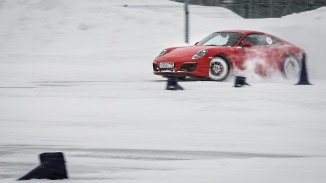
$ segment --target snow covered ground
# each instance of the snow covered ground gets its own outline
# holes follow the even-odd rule
[[[164,0],[1,0],[0,8],[0,183],[12,182],[38,165],[38,153],[61,151],[65,153],[70,179],[59,182],[165,182],[243,183],[259,182],[272,183],[307,182],[322,183],[326,181],[326,78],[324,49],[323,45],[326,41],[326,7],[309,12],[291,15],[278,19],[259,19],[245,20],[222,8],[191,6],[191,42],[195,43],[211,32],[226,29],[249,29],[267,32],[288,40],[306,50],[310,80],[315,85],[305,86],[293,85],[298,81],[286,80],[279,76],[265,79],[251,74],[247,74],[250,87],[234,88],[232,78],[225,82],[193,81],[180,82],[185,91],[165,91],[165,79],[152,75],[152,61],[160,51],[166,47],[184,45],[183,24],[184,19],[182,5]],[[29,182],[44,182],[47,180],[33,180]],[[206,12],[220,12],[214,15]]]

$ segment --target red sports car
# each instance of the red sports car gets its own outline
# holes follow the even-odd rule
[[[188,76],[199,77],[206,77],[215,81],[224,81],[231,73],[245,71],[250,63],[254,63],[254,71],[259,74],[265,76],[270,74],[271,72],[278,71],[282,72],[285,77],[298,77],[301,66],[301,58],[304,51],[290,43],[275,36],[263,32],[243,30],[229,30],[212,33],[208,36],[193,46],[179,47],[175,47],[164,49],[155,59],[153,63],[154,75],[160,75],[164,77],[173,76],[183,79]]]

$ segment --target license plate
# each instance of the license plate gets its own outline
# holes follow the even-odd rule
[[[174,63],[170,62],[161,62],[160,64],[160,68],[163,69],[173,69],[174,67]]]

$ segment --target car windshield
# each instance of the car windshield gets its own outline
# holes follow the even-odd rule
[[[213,33],[205,38],[196,45],[207,46],[234,46],[239,39],[242,35],[240,33],[230,32],[215,32],[217,33]]]

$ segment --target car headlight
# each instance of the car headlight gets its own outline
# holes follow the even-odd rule
[[[201,58],[207,54],[208,52],[208,50],[206,49],[205,49],[198,51],[192,58],[192,59],[196,59]]]
[[[167,49],[163,49],[165,50],[162,50],[158,56],[159,57],[163,55],[167,52]]]

